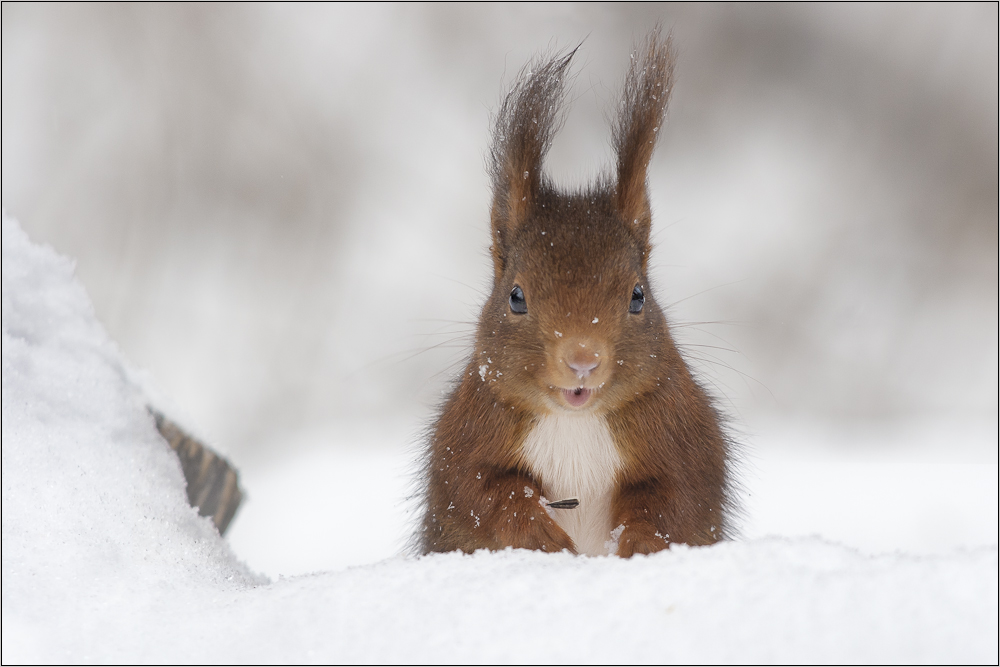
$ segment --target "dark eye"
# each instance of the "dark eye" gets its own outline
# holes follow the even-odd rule
[[[643,307],[644,301],[644,294],[640,285],[636,285],[633,290],[630,303],[629,310],[630,313],[635,314],[640,313]]]
[[[509,302],[511,311],[518,314],[523,314],[527,313],[527,306],[522,289],[518,286],[515,286],[510,293]]]

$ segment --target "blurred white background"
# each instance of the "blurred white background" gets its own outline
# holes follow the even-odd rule
[[[229,534],[237,553],[271,575],[326,569],[390,556],[405,538],[407,479],[420,434],[461,358],[491,274],[486,250],[489,188],[484,166],[490,115],[505,84],[535,52],[584,44],[577,57],[570,114],[547,162],[558,183],[578,185],[608,167],[610,154],[605,114],[614,106],[631,47],[657,21],[674,33],[678,74],[668,125],[651,168],[657,297],[668,309],[695,368],[720,399],[746,447],[744,535],[817,533],[867,550],[927,551],[997,542],[998,272],[997,5],[957,5],[32,5],[3,3],[2,203],[33,237],[74,258],[101,320],[158,394],[166,410],[238,465],[249,496]]]

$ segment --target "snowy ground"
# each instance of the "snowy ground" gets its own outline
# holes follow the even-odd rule
[[[411,434],[412,423],[340,428],[340,437],[362,446],[346,458],[332,443],[327,455],[289,443],[286,464],[249,466],[242,471],[249,498],[226,542],[187,505],[180,468],[144,410],[145,395],[99,324],[68,260],[30,242],[17,225],[3,217],[3,537],[3,662],[997,662],[998,597],[996,421],[970,422],[966,434],[932,424],[891,429],[875,439],[912,443],[903,462],[846,430],[823,437],[858,440],[857,452],[845,454],[805,427],[769,429],[756,438],[746,479],[749,518],[744,540],[698,549],[681,547],[628,561],[519,552],[442,555],[419,559],[395,557],[405,531],[407,450],[386,446]],[[292,575],[315,570],[326,572],[270,579],[255,572]],[[328,438],[334,427],[297,438]],[[956,441],[942,456],[941,439]]]
[[[863,429],[835,429],[808,424],[768,427],[746,438],[752,443],[743,475],[745,517],[741,527],[742,538],[820,536],[871,555],[901,551],[916,555],[944,554],[959,549],[997,544],[998,536],[997,421],[966,419],[962,422],[892,423]],[[236,552],[255,570],[273,576],[290,576],[371,563],[400,553],[410,526],[410,478],[414,436],[419,427],[419,417],[377,423],[336,423],[285,438],[266,449],[283,453],[280,462],[268,457],[241,462],[240,473],[248,493],[227,537]],[[341,511],[355,506],[358,497],[365,497],[363,512]]]

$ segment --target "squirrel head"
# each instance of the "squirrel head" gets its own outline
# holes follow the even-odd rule
[[[647,273],[651,216],[647,187],[647,170],[670,93],[672,66],[670,45],[655,32],[632,59],[613,136],[617,164],[615,173],[576,193],[559,192],[542,172],[542,162],[560,122],[566,71],[575,52],[527,65],[503,100],[495,118],[490,164],[493,186],[491,221],[494,286],[481,316],[474,359],[480,378],[507,403],[535,412],[570,411],[606,411],[665,380],[667,360],[659,360],[661,353],[673,350],[665,320],[649,289]]]

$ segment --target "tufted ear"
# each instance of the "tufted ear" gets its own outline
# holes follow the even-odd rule
[[[633,52],[629,71],[625,80],[620,111],[613,135],[613,139],[617,160],[617,177],[615,200],[618,211],[631,228],[647,243],[649,236],[651,216],[647,185],[647,170],[664,117],[672,86],[673,58],[669,35],[665,40],[661,38],[660,29],[656,28],[649,35],[644,44]]]
[[[513,85],[504,98],[494,120],[492,142],[489,158],[489,164],[493,187],[493,198],[491,214],[492,238],[492,252],[497,276],[501,275],[511,234],[530,214],[544,181],[541,169],[544,157],[560,124],[566,71],[577,49],[552,58],[532,61],[518,75]]]

